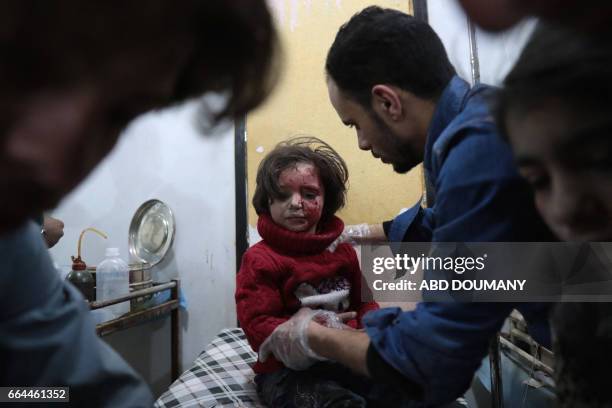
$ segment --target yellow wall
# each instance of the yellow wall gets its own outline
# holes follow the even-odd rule
[[[347,205],[338,215],[348,224],[365,222],[372,223],[390,219],[402,208],[413,204],[420,198],[422,191],[422,175],[420,167],[403,176],[393,172],[391,167],[373,158],[370,153],[359,150],[354,130],[347,128],[341,123],[328,99],[324,73],[325,57],[339,27],[355,13],[372,4],[411,12],[411,0],[268,0],[275,15],[283,47],[284,70],[276,89],[265,105],[247,117],[247,134],[249,213],[249,224],[255,227],[257,218],[250,202],[254,191],[257,166],[266,153],[278,142],[292,136],[306,134],[321,138],[337,150],[345,160],[349,168],[349,187]]]

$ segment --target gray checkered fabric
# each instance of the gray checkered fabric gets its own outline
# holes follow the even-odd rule
[[[205,349],[196,360],[192,368],[182,374],[156,402],[154,407],[179,407],[183,408],[192,407],[250,407],[264,408],[257,398],[256,386],[253,380],[255,375],[251,368],[258,358],[249,345],[242,329],[238,328],[223,329]]]

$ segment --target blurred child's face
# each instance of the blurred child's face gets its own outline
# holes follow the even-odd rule
[[[270,215],[275,223],[289,230],[296,232],[305,232],[314,233],[322,214],[324,203],[324,189],[317,170],[312,163],[297,163],[287,168],[280,173],[278,182],[281,189],[288,196],[284,199],[274,199],[270,204]]]
[[[566,109],[557,101],[527,113],[510,112],[507,116],[507,131],[513,148],[520,173],[533,187],[536,205],[544,220],[560,239],[568,241],[612,241],[612,120],[606,114],[580,113]]]

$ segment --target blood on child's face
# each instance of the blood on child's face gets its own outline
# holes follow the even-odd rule
[[[291,231],[315,233],[317,226],[322,214],[324,203],[324,188],[319,176],[317,168],[311,163],[298,162],[282,171],[279,176],[278,184],[281,190],[286,194],[286,198],[273,199],[270,204],[270,215],[275,223]]]

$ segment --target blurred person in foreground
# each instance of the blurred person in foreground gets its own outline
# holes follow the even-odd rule
[[[588,0],[584,1],[572,0],[459,0],[466,12],[474,21],[487,30],[495,31],[507,29],[522,19],[529,16],[535,16],[545,21],[557,23],[589,33],[610,33],[612,18],[612,3],[606,0]]]
[[[70,402],[75,406],[139,407],[152,405],[152,396],[141,378],[113,351],[97,337],[87,304],[77,290],[61,280],[54,268],[33,217],[54,206],[86,177],[114,146],[121,131],[135,117],[145,112],[198,97],[208,91],[225,91],[229,95],[226,104],[218,111],[209,113],[213,122],[242,115],[263,101],[271,89],[277,40],[269,12],[264,0],[188,0],[177,2],[157,0],[121,2],[109,1],[49,1],[11,0],[0,4],[1,90],[0,101],[0,248],[0,386],[66,386],[70,388]]]
[[[541,23],[526,46],[516,65],[505,80],[504,87],[497,100],[497,120],[500,130],[512,146],[520,173],[532,186],[536,206],[546,223],[561,240],[573,242],[612,242],[612,120],[610,116],[612,109],[612,46],[603,38],[595,38],[571,29]],[[554,309],[551,319],[554,333],[555,371],[558,403],[560,407],[600,407],[612,405],[608,372],[612,362],[612,303],[600,302],[593,296],[593,302],[562,302]],[[602,271],[610,281],[610,271]],[[597,286],[606,282],[588,282]]]

